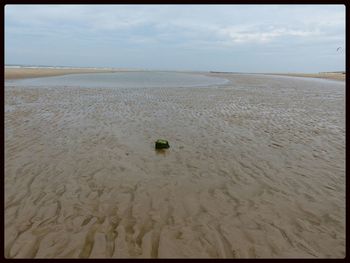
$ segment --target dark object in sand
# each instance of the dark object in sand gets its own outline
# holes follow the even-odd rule
[[[155,148],[158,149],[166,149],[170,147],[168,142],[167,140],[159,139],[155,142]]]

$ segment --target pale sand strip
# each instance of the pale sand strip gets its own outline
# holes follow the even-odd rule
[[[273,74],[268,74],[271,75],[279,75],[288,76],[303,77],[318,78],[336,80],[345,81],[346,79],[346,74],[338,73],[317,73],[313,74],[299,73],[275,73]]]
[[[13,79],[28,78],[39,77],[56,76],[69,74],[90,73],[105,73],[112,72],[129,71],[131,70],[115,69],[88,69],[90,68],[82,69],[83,68],[61,69],[39,68],[5,68],[5,79]]]
[[[88,68],[84,69],[80,68],[64,69],[37,68],[5,68],[5,79],[13,79],[28,78],[39,77],[56,76],[69,74],[90,73],[102,73],[115,72],[136,71],[140,70],[118,69],[90,69]],[[345,81],[346,77],[346,74],[338,73],[317,73],[313,74],[299,73],[265,73],[271,75],[294,76],[299,77],[303,77],[320,78],[327,79],[340,80]]]

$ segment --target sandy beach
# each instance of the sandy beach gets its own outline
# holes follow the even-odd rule
[[[125,71],[127,70],[119,69],[103,69],[95,68],[97,69],[87,68],[73,68],[69,69],[61,68],[6,68],[6,66],[4,71],[5,75],[5,79],[9,80],[12,79],[34,78],[39,77],[57,76],[70,74],[85,73],[97,73],[102,72],[100,73],[114,72]]]
[[[74,68],[68,69],[60,68],[62,69],[46,68],[5,68],[4,72],[6,80],[16,79],[29,78],[40,77],[57,76],[69,74],[86,73],[97,73],[102,72],[100,73],[131,71],[138,71],[140,70],[124,69],[105,69],[97,68],[93,69],[89,68]],[[290,76],[301,77],[320,78],[325,79],[340,80],[345,81],[346,77],[346,74],[338,73],[316,73],[312,74],[302,73],[264,73],[267,75],[273,75]],[[222,76],[222,74],[218,73],[219,76]]]
[[[345,81],[346,79],[346,74],[335,72],[323,72],[321,73],[308,74],[306,73],[289,73],[271,74],[272,75],[282,75],[287,76],[304,77],[318,78],[325,79],[330,79],[334,80]]]
[[[228,85],[205,88],[167,88],[101,89],[69,87],[51,88],[19,87],[10,84],[5,87],[5,254],[6,258],[345,258],[345,82],[308,78],[239,74],[208,74],[230,80]],[[7,79],[22,76],[42,76],[42,72],[32,70],[22,74],[18,71],[4,74]],[[170,150],[154,151],[154,141],[160,138],[169,140]],[[56,75],[64,71],[49,70]]]

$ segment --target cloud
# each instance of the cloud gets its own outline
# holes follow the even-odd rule
[[[234,26],[223,28],[218,30],[218,34],[228,38],[234,43],[268,43],[280,37],[290,36],[295,37],[311,37],[316,36],[321,34],[320,30],[315,30],[311,31],[298,29],[290,29],[281,27],[277,28],[273,27],[264,28],[252,26],[248,26],[242,25],[244,26]]]
[[[218,57],[223,60],[238,53],[243,54],[273,54],[289,53],[295,55],[308,53],[312,54],[316,48],[318,53],[324,54],[335,47],[345,46],[345,7],[340,5],[186,5],[33,5],[5,5],[5,51],[8,59],[19,53],[23,58],[25,53],[17,50],[31,50],[32,58],[35,51],[40,56],[42,49],[53,50],[62,55],[77,52],[82,56],[90,57],[97,52],[101,57],[108,57],[107,53],[116,53],[116,50],[128,54],[130,61],[139,61],[134,56],[156,50],[187,55],[200,53],[204,57],[209,54],[211,59]],[[222,63],[229,66],[229,62]]]
[[[226,41],[233,43],[245,43],[252,42],[263,44],[284,36],[295,37],[304,37],[328,35],[337,28],[341,27],[345,28],[345,13],[338,10],[326,9],[319,6],[312,7],[290,6],[286,7],[280,6],[208,6],[140,6],[110,5],[104,6],[92,5],[7,5],[5,16],[7,22],[15,33],[16,29],[45,32],[49,34],[52,29],[58,33],[73,31],[77,33],[93,34],[97,32],[122,33],[129,30],[129,35],[142,33],[140,29],[149,28],[152,32],[154,38],[167,41],[169,39],[180,38],[198,40],[207,40],[211,39],[215,42]]]

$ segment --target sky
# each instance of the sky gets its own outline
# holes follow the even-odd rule
[[[345,71],[345,5],[339,5],[5,5],[5,64],[47,65],[55,66],[133,68],[155,70],[176,70],[254,72],[306,72]]]

